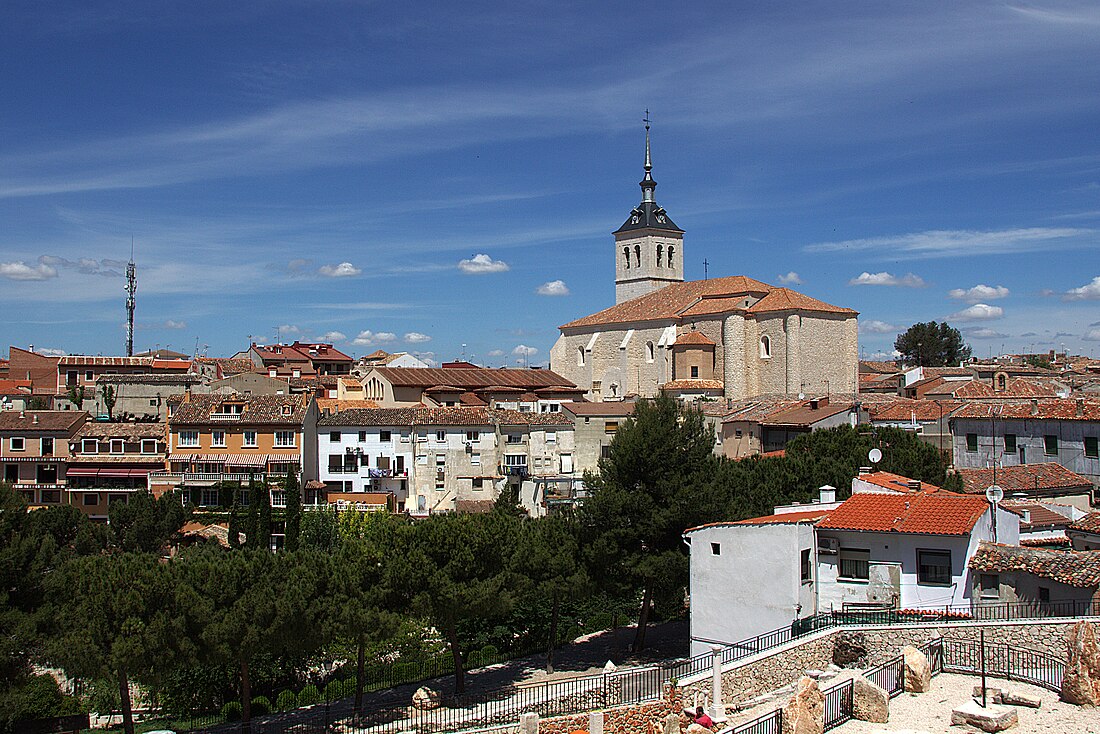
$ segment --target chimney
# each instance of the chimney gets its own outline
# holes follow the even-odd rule
[[[1032,399],[1031,402],[1030,415],[1035,416],[1039,414],[1039,404],[1037,399]]]
[[[809,406],[811,410],[816,410],[819,408],[820,400],[816,398],[809,401]]]
[[[272,378],[275,378],[277,374],[277,368],[275,367],[269,367],[268,372],[268,376]]]
[[[1075,415],[1079,418],[1084,416],[1084,398],[1077,398],[1075,408]]]
[[[1022,521],[1025,523],[1031,523],[1031,511],[1027,509],[1021,509],[1020,511],[1022,515]]]
[[[863,476],[872,473],[872,467],[860,466],[858,472],[859,476]]]
[[[821,504],[834,503],[836,500],[836,488],[829,485],[825,485],[819,488],[819,500]]]
[[[914,480],[910,479],[907,483],[908,490],[916,492],[921,490],[922,484],[920,480]]]
[[[35,426],[39,423],[39,417],[37,413],[33,415],[32,422]]]

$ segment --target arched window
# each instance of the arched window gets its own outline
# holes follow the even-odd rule
[[[630,268],[630,252],[629,247],[623,247],[623,251],[625,263],[625,268],[628,269]]]
[[[674,267],[674,260],[673,262],[675,248],[673,246],[669,246],[667,256],[667,264],[670,268]]]
[[[652,341],[647,341],[645,349],[645,355],[646,361],[652,363],[655,359],[655,352],[654,345]]]
[[[663,246],[659,244],[656,247],[656,267],[662,267],[663,251]]]
[[[1007,379],[1006,375],[1004,373],[1000,373],[997,377],[998,391],[1003,391],[1006,389]]]
[[[771,357],[771,351],[770,338],[766,335],[761,337],[760,344],[760,357],[766,359]]]
[[[636,263],[637,267],[641,267],[641,250],[640,245],[635,245],[635,255]]]
[[[577,362],[578,366],[584,366],[585,362],[585,351],[583,346],[578,348],[577,353]]]

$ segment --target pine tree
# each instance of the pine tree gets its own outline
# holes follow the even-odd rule
[[[266,481],[260,483],[257,489],[258,496],[257,501],[258,506],[255,533],[257,537],[257,543],[254,547],[259,549],[270,550],[273,527],[272,511],[270,499],[270,491]]]
[[[292,469],[288,472],[285,482],[286,505],[285,514],[285,550],[292,552],[298,550],[299,546],[302,506],[300,488],[296,472]]]
[[[228,532],[228,543],[231,548],[236,549],[241,547],[240,529],[241,521],[241,511],[240,498],[241,486],[239,480],[233,490],[232,503],[230,514]]]

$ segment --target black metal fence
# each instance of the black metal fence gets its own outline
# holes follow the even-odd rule
[[[943,671],[977,675],[982,669],[983,646],[985,675],[1033,684],[1056,692],[1060,692],[1065,669],[1065,661],[1035,650],[998,644],[981,644],[972,640],[946,639],[943,645]]]

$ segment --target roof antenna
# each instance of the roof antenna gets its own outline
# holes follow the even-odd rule
[[[703,262],[704,268],[704,280],[708,280],[708,269],[709,263],[708,261],[705,257]]]
[[[125,289],[127,293],[126,307],[127,311],[127,323],[126,356],[133,357],[134,322],[136,283],[136,270],[134,258],[134,238],[132,234],[131,253],[131,257],[127,266],[126,275],[126,284]]]

